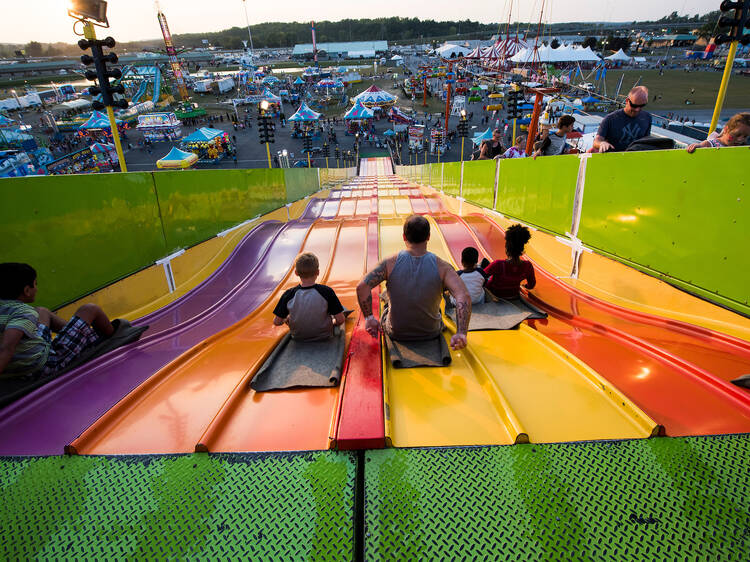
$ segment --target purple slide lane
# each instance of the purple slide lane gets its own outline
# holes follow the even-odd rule
[[[159,369],[209,336],[231,325],[251,312],[267,298],[288,271],[312,223],[325,206],[323,201],[313,199],[301,219],[287,223],[271,223],[259,226],[246,236],[248,248],[237,248],[218,271],[196,290],[199,300],[210,307],[202,312],[192,306],[193,290],[177,301],[189,312],[177,312],[180,306],[172,306],[172,312],[157,318],[162,330],[135,343],[110,353],[66,374],[8,406],[0,412],[0,455],[59,455],[64,447],[124,396]],[[226,285],[212,279],[216,274],[239,280],[241,285],[232,289],[229,297],[209,289],[226,290]],[[191,318],[179,324],[168,321],[176,318]],[[252,236],[256,231],[271,238],[270,242],[262,236]],[[249,252],[254,249],[260,254],[260,260]],[[214,297],[213,302],[208,296],[209,291]]]

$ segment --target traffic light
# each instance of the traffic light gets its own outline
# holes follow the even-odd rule
[[[258,124],[259,140],[260,144],[275,143],[274,132],[274,126],[270,117],[268,116],[258,116]]]
[[[334,150],[335,157],[338,161],[339,157],[340,159],[341,153],[340,149],[338,145],[337,144]]]
[[[519,90],[511,90],[506,93],[505,98],[506,102],[508,117],[509,119],[513,119],[522,117],[522,112],[519,108],[519,102],[523,100],[523,93]]]
[[[467,120],[466,120],[465,116],[462,116],[458,123],[457,128],[458,136],[462,138],[467,138],[469,129]]]
[[[101,47],[113,48],[116,43],[112,37],[107,37],[103,40],[93,39],[82,39],[77,43],[83,51],[91,49],[92,55],[87,54],[81,55],[81,62],[86,66],[94,65],[95,70],[86,70],[85,75],[86,79],[93,81],[98,79],[98,86],[90,86],[89,91],[92,96],[97,96],[101,94],[102,101],[95,100],[92,104],[94,109],[100,110],[107,106],[127,108],[129,103],[123,98],[115,99],[115,94],[123,95],[125,91],[123,85],[112,86],[109,81],[110,78],[119,79],[122,75],[120,68],[107,69],[107,63],[115,64],[119,61],[116,53],[110,52],[105,55]]]
[[[717,35],[714,42],[718,45],[729,42],[738,41],[744,45],[750,44],[750,34],[744,34],[744,28],[750,26],[749,16],[750,6],[750,0],[741,0],[737,1],[727,0],[723,0],[720,6],[720,10],[725,13],[734,11],[734,15],[723,16],[719,19],[718,28],[730,28],[729,34],[724,33]]]
[[[312,139],[309,133],[305,133],[303,139],[303,148],[309,150],[312,148]]]
[[[328,157],[330,156],[330,148],[328,144],[329,143],[324,143],[322,147],[322,152],[323,156],[327,158]]]

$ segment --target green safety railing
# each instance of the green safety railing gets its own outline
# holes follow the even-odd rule
[[[698,296],[750,316],[750,264],[743,244],[750,238],[750,214],[748,207],[746,170],[750,157],[747,146],[717,150],[700,150],[691,155],[683,150],[639,152],[518,159],[476,161],[399,167],[399,175],[444,191],[556,235],[580,241],[584,246],[672,284]]]

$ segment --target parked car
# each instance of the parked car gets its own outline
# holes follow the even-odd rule
[[[314,146],[309,149],[304,148],[301,152],[302,154],[306,154],[309,152],[311,156],[313,156],[322,152],[322,148],[317,146]]]

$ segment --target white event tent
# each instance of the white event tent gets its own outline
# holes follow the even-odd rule
[[[445,44],[435,50],[436,54],[444,58],[455,58],[467,55],[473,52],[469,48],[456,45],[452,44]]]
[[[621,49],[615,53],[609,56],[604,58],[611,61],[622,62],[630,62],[633,58],[628,55]]]
[[[544,63],[569,62],[597,62],[601,60],[599,56],[592,51],[590,47],[583,48],[565,45],[563,45],[556,49],[546,45],[538,47],[536,57],[533,47],[523,49],[513,56],[510,60],[515,63],[530,63],[536,61]]]

